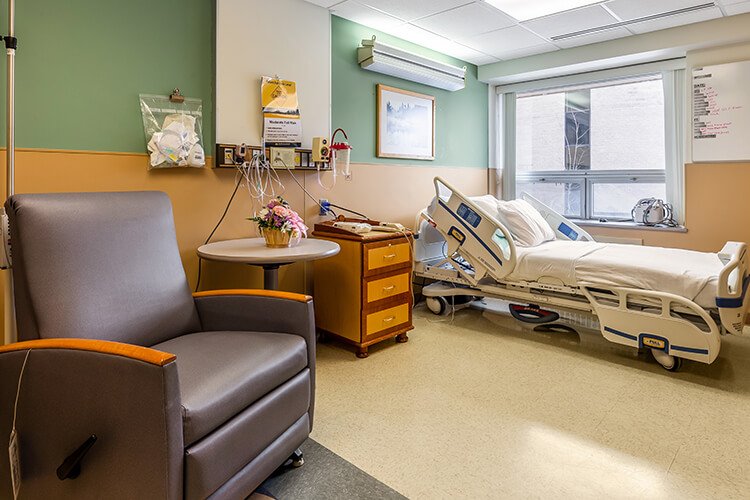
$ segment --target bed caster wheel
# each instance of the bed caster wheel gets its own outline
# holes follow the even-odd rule
[[[448,302],[445,297],[438,296],[436,297],[426,297],[426,304],[428,309],[437,315],[445,315],[448,310]]]
[[[668,371],[673,372],[678,372],[682,368],[683,360],[682,358],[678,357],[674,357],[674,360],[671,367],[669,368],[665,367]]]
[[[293,454],[289,458],[291,467],[296,468],[302,467],[304,464],[304,459],[302,451],[298,449],[293,452]]]
[[[668,371],[673,372],[679,371],[682,366],[682,358],[670,355],[660,350],[652,349],[652,353],[655,359],[662,367]]]

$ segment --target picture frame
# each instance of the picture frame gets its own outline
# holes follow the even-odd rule
[[[435,160],[435,97],[385,85],[377,84],[377,157],[386,158],[429,160]]]

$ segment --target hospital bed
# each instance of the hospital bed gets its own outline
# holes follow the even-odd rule
[[[511,313],[521,321],[543,323],[558,318],[554,311],[589,312],[597,317],[601,334],[609,341],[639,349],[650,349],[658,362],[671,372],[680,368],[682,358],[711,364],[719,354],[722,334],[741,335],[750,300],[746,292],[749,284],[747,247],[745,243],[727,242],[718,254],[677,249],[596,242],[585,230],[527,194],[522,195],[541,215],[554,231],[556,239],[533,247],[517,246],[509,230],[498,219],[490,197],[469,198],[437,176],[434,180],[436,195],[431,204],[416,217],[415,275],[438,280],[422,289],[428,306],[436,314],[444,313],[456,302],[467,303],[476,298],[493,297],[523,304],[511,307]]]

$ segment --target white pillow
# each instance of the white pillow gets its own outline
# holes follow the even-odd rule
[[[520,199],[509,201],[497,201],[499,221],[504,224],[511,233],[517,246],[526,247],[532,247],[556,239],[555,234],[552,229],[539,212],[534,207],[524,200]]]
[[[485,211],[491,216],[496,217],[498,211],[497,209],[498,199],[493,196],[488,194],[489,195],[478,196],[468,198],[474,203]]]

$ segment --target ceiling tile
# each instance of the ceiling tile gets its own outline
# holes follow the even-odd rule
[[[391,29],[402,24],[401,20],[360,4],[352,0],[348,0],[330,9],[333,14],[377,30],[386,32]]]
[[[476,58],[472,61],[469,61],[478,66],[495,63],[500,61],[500,59],[486,54],[482,54],[481,57]]]
[[[628,20],[648,16],[681,9],[707,3],[707,0],[614,0],[606,4],[608,9],[623,20]]]
[[[389,30],[388,34],[444,54],[469,62],[470,56],[482,56],[481,52],[475,50],[411,24],[405,24]]]
[[[388,34],[434,50],[439,51],[442,47],[452,43],[451,40],[418,27],[411,24],[403,24],[389,30]]]
[[[633,32],[638,34],[665,29],[694,23],[722,17],[722,13],[718,7],[713,7],[708,9],[676,15],[650,21],[646,21],[629,25],[628,28]]]
[[[568,48],[606,41],[629,36],[633,34],[624,28],[615,28],[606,31],[559,40],[554,41],[554,44],[562,48]]]
[[[500,53],[505,53],[542,45],[547,43],[544,39],[520,26],[514,26],[493,31],[469,38],[463,41],[464,44],[476,50],[501,58]]]
[[[615,23],[618,20],[615,18],[599,5],[595,5],[589,7],[561,13],[521,23],[526,27],[536,33],[546,38],[551,38],[552,36],[564,34]]]
[[[312,3],[320,6],[326,8],[328,8],[342,2],[342,0],[306,0],[310,3]]]
[[[473,49],[452,40],[449,45],[439,51],[445,54],[475,65],[487,64],[491,62],[496,62],[499,60],[492,56]]]
[[[549,43],[544,43],[546,44],[514,50],[503,50],[502,48],[495,51],[494,55],[502,60],[508,60],[530,56],[554,51],[559,49],[556,46]]]
[[[362,3],[388,14],[406,21],[410,21],[431,15],[451,9],[471,2],[473,0],[362,0]]]
[[[740,14],[750,12],[750,1],[743,1],[741,2],[724,6],[724,10],[728,16]]]
[[[494,30],[512,26],[516,24],[515,20],[495,9],[480,3],[473,3],[415,21],[414,24],[431,31],[453,39],[463,39]]]
[[[486,64],[488,59],[492,62],[496,62],[498,60],[492,56],[473,49],[464,45],[415,26],[410,24],[405,24],[396,28],[389,30],[388,34],[430,49],[443,54],[474,64]]]

